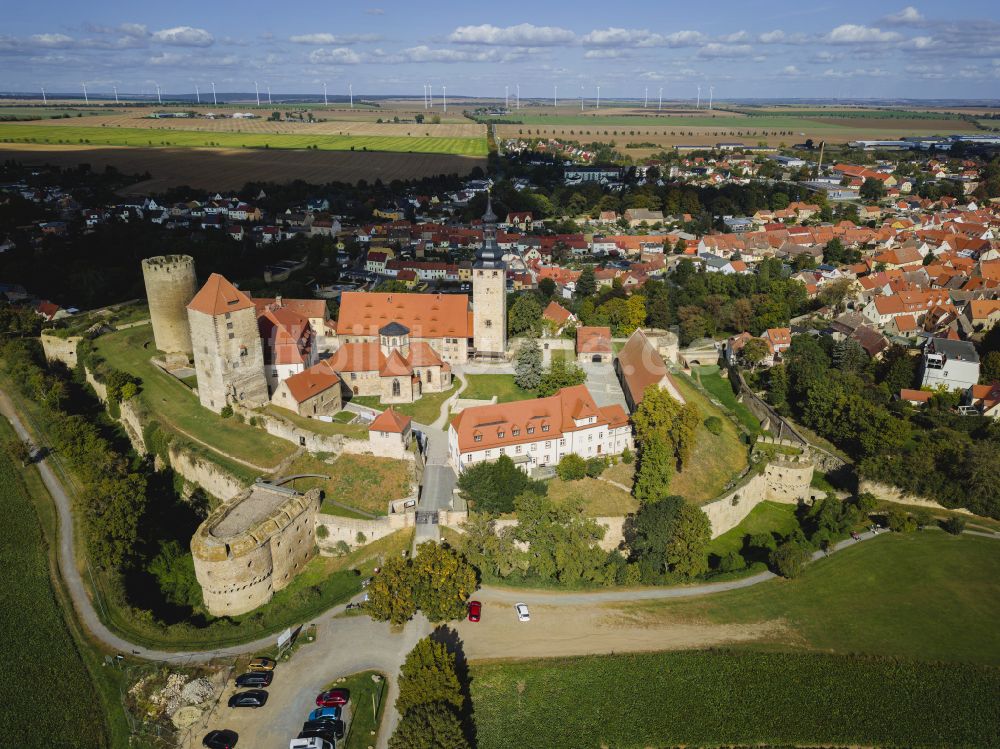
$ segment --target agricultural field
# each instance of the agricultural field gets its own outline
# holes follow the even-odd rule
[[[56,118],[71,118],[86,117],[90,123],[92,117],[103,115],[100,111],[84,109],[77,109],[65,107],[21,106],[6,106],[0,105],[0,121],[11,121],[44,120]]]
[[[289,182],[297,179],[316,184],[337,181],[352,183],[362,180],[388,182],[395,179],[405,180],[445,174],[467,175],[474,167],[486,168],[486,158],[434,153],[406,153],[294,150],[149,147],[98,147],[90,145],[49,145],[0,143],[0,159],[68,167],[87,162],[97,171],[111,165],[125,174],[149,173],[151,178],[122,189],[125,194],[147,195],[179,185],[215,190],[236,190],[251,181]]]
[[[479,749],[503,749],[523,746],[523,737],[530,734],[535,745],[553,749],[612,746],[624,749],[680,745],[844,745],[881,746],[990,747],[1000,743],[1000,670],[965,664],[930,664],[879,657],[841,657],[829,655],[725,651],[598,656],[473,665],[471,690]]]
[[[0,559],[4,572],[0,579],[0,593],[4,601],[0,623],[4,645],[0,654],[7,670],[6,681],[14,685],[0,703],[0,723],[4,728],[4,744],[10,746],[34,746],[42,736],[71,737],[74,746],[103,747],[109,744],[102,706],[81,655],[66,623],[50,579],[48,554],[39,519],[21,475],[5,454],[0,454],[0,499],[5,510],[0,549]],[[58,710],[45,710],[40,706],[51,705],[54,687],[59,689]],[[4,421],[0,436],[6,439],[14,434]]]

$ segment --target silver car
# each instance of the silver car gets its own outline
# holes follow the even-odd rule
[[[518,603],[514,606],[519,622],[526,622],[530,621],[530,616],[528,606],[524,603]]]

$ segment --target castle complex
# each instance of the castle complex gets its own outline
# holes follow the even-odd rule
[[[425,394],[446,391],[452,384],[452,365],[474,359],[498,360],[506,356],[506,269],[496,239],[496,217],[489,202],[484,218],[484,241],[474,263],[472,305],[468,295],[348,292],[342,293],[338,321],[329,320],[324,300],[253,299],[216,273],[195,293],[194,264],[189,256],[155,257],[142,261],[156,345],[164,353],[193,356],[201,405],[218,413],[229,404],[256,408],[271,402],[304,416],[330,416],[341,408],[343,399],[352,395],[378,397],[381,403],[410,403]]]

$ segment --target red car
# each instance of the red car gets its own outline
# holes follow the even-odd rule
[[[333,689],[320,693],[317,697],[315,703],[318,707],[329,707],[342,706],[347,704],[349,700],[349,693],[345,690],[337,689]]]
[[[468,620],[471,622],[479,622],[481,617],[481,602],[473,600],[468,603]]]

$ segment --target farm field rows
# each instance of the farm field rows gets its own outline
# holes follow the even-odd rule
[[[473,156],[486,156],[487,148],[485,138],[405,136],[367,136],[310,134],[306,135],[223,132],[203,132],[188,130],[158,130],[134,127],[108,128],[71,125],[19,124],[0,124],[0,141],[37,143],[43,145],[63,142],[70,144],[150,147],[168,146],[179,147],[203,147],[340,150],[433,153]],[[49,122],[66,122],[55,120]]]
[[[378,178],[385,182],[446,174],[467,175],[475,166],[486,167],[485,158],[452,155],[448,154],[244,149],[101,147],[82,145],[0,144],[0,159],[67,167],[86,162],[97,171],[111,165],[126,174],[151,173],[151,179],[131,185],[121,192],[128,194],[147,194],[183,184],[208,190],[234,190],[251,181],[287,182],[298,179],[317,184],[336,181],[353,183],[361,179],[371,182]]]

